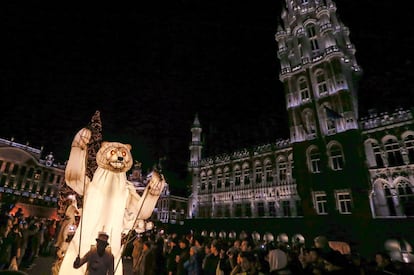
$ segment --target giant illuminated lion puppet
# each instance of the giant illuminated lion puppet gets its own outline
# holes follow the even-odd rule
[[[130,145],[117,142],[102,142],[99,150],[96,155],[97,167],[91,180],[86,174],[88,153],[87,147],[91,137],[91,130],[83,128],[74,137],[65,173],[66,184],[83,198],[83,207],[81,220],[76,232],[68,247],[59,270],[59,275],[67,275],[86,274],[86,264],[77,270],[72,267],[77,256],[83,257],[90,249],[91,245],[95,245],[98,232],[103,231],[108,232],[110,248],[115,260],[115,274],[119,275],[123,274],[122,263],[118,264],[121,260],[122,249],[121,240],[121,235],[127,233],[143,220],[148,219],[151,215],[165,183],[163,176],[154,170],[141,197],[136,191],[132,183],[127,180],[126,172],[131,168],[133,162]]]

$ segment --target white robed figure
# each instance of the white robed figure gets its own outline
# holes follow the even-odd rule
[[[127,180],[126,173],[131,167],[133,163],[130,145],[117,142],[103,142],[96,156],[98,167],[94,173],[92,181],[86,176],[87,145],[91,137],[91,131],[85,127],[75,135],[65,173],[66,184],[83,197],[83,209],[80,223],[75,234],[67,250],[59,270],[59,275],[67,275],[86,274],[86,265],[78,269],[73,268],[73,264],[77,256],[83,257],[96,242],[96,237],[101,230],[109,233],[109,245],[115,261],[115,275],[123,275],[122,262],[118,264],[121,260],[122,252],[121,235],[127,233],[142,220],[148,219],[151,215],[165,183],[162,175],[154,171],[142,196],[137,193],[132,183]]]

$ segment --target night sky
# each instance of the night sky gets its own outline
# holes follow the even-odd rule
[[[96,110],[101,112],[104,140],[131,143],[134,158],[142,162],[144,169],[148,169],[161,157],[166,157],[163,168],[169,182],[176,187],[183,187],[189,153],[188,146],[191,139],[191,125],[197,112],[203,128],[206,154],[217,154],[287,138],[288,128],[283,91],[278,79],[279,67],[277,56],[277,45],[274,39],[280,16],[282,2],[278,0],[244,1],[187,0],[173,1],[153,6],[125,6],[110,4],[54,6],[49,3],[1,3],[2,47],[0,65],[1,110],[0,115],[0,137],[26,143],[38,148],[44,145],[44,153],[53,152],[57,160],[63,163],[67,159],[73,135],[81,128],[87,125]],[[360,85],[360,112],[363,116],[371,108],[389,112],[398,107],[414,107],[414,75],[412,67],[414,38],[409,10],[390,1],[358,1],[336,0],[340,19],[350,28],[350,37],[356,48],[357,59],[364,72]]]

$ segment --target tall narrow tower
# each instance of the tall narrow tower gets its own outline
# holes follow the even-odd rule
[[[362,72],[355,59],[355,49],[349,38],[349,29],[337,18],[336,5],[332,0],[286,0],[286,5],[281,14],[282,21],[275,36],[278,43],[278,55],[281,65],[280,80],[283,82],[289,119],[290,135],[293,151],[295,167],[294,174],[303,203],[305,215],[338,215],[355,213],[355,207],[359,207],[361,202],[358,197],[367,197],[367,180],[361,135],[358,127],[358,100],[357,95],[358,81]]]
[[[189,147],[190,153],[190,161],[188,167],[189,172],[193,175],[191,176],[192,182],[191,184],[192,188],[192,192],[189,198],[188,211],[188,217],[192,218],[192,217],[196,216],[198,209],[198,197],[199,183],[200,161],[202,157],[202,147],[203,149],[201,138],[202,129],[198,118],[198,114],[196,114],[191,130],[192,134],[192,139]]]

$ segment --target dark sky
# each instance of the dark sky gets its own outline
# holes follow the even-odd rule
[[[88,123],[95,110],[101,111],[104,140],[131,143],[134,158],[143,162],[144,167],[151,167],[158,157],[167,156],[163,169],[172,175],[170,182],[181,181],[186,174],[186,165],[189,155],[188,146],[191,136],[190,127],[197,112],[205,134],[206,153],[214,154],[289,137],[282,87],[278,79],[279,65],[274,37],[282,4],[280,0],[242,1],[173,0],[153,6],[125,6],[110,4],[54,6],[49,3],[1,4],[2,46],[0,68],[1,109],[0,114],[0,137],[9,139],[13,136],[17,142],[28,142],[38,148],[43,145],[45,154],[52,151],[61,163],[67,159],[72,137],[77,131]],[[352,41],[357,49],[357,59],[364,72],[360,88],[360,107],[363,115],[369,107],[382,111],[414,106],[414,78],[412,63],[414,37],[408,8],[398,7],[390,1],[363,0],[357,1],[342,0],[337,2],[339,18],[350,28]]]

